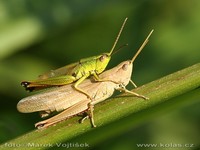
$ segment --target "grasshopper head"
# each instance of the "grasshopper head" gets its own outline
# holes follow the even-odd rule
[[[96,73],[99,74],[104,71],[108,64],[111,58],[111,55],[109,53],[105,53],[101,55],[100,55],[97,60],[96,64],[97,68],[96,69]]]
[[[131,78],[133,66],[133,64],[130,60],[126,60],[128,61],[125,61],[121,63],[118,65],[118,69],[116,73],[118,77],[117,76],[118,80],[117,82],[121,83],[125,86],[128,84]]]
[[[104,80],[104,79],[106,80],[110,80],[115,82],[120,83],[126,86],[129,82],[130,78],[131,78],[132,70],[133,62],[132,64],[131,60],[127,60],[127,61],[122,62],[115,67],[111,69],[104,72],[105,73],[100,74],[100,78]]]
[[[110,60],[111,56],[112,55],[116,45],[118,41],[122,31],[126,22],[128,18],[125,18],[125,19],[122,25],[115,41],[109,53],[104,53],[98,57],[96,65],[97,66],[96,69],[96,73],[99,74],[104,71],[106,67]]]

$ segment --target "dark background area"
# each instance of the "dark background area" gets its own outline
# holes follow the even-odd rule
[[[40,120],[38,113],[28,114],[22,114],[17,111],[16,106],[19,100],[29,95],[20,85],[20,81],[34,79],[40,74],[49,70],[57,68],[79,60],[79,59],[100,54],[104,52],[109,52],[123,21],[127,17],[129,18],[117,45],[119,47],[124,44],[128,43],[129,45],[113,56],[107,68],[111,68],[125,60],[131,59],[150,31],[154,28],[154,32],[148,44],[134,63],[134,70],[132,78],[138,86],[149,82],[199,62],[200,54],[199,44],[200,34],[200,18],[199,20],[200,1],[196,0],[175,1],[163,0],[154,0],[150,1],[146,0],[96,1],[89,0],[85,1],[71,0],[45,0],[41,1],[37,0],[0,0],[0,104],[0,143],[5,142],[34,129],[34,123]],[[151,120],[127,133],[121,135],[110,140],[109,144],[110,148],[130,148],[132,144],[139,138],[146,143],[156,143],[163,142],[168,143],[171,141],[175,143],[194,143],[198,141],[200,131],[199,127],[200,103],[194,104],[192,103],[186,107],[180,108]]]

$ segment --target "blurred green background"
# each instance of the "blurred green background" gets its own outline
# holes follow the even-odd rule
[[[164,0],[118,0],[108,1],[104,0],[100,1],[58,0],[0,0],[0,100],[1,103],[0,108],[0,143],[5,142],[34,129],[34,123],[40,120],[38,113],[28,114],[19,113],[16,109],[17,102],[24,97],[30,95],[20,86],[20,82],[24,80],[34,79],[40,74],[49,70],[57,68],[76,61],[82,58],[97,55],[101,53],[109,51],[113,43],[125,17],[129,18],[117,46],[118,47],[124,44],[128,43],[129,45],[113,56],[113,57],[107,68],[111,68],[119,63],[132,57],[152,28],[155,30],[148,44],[135,62],[134,66],[133,80],[139,85],[144,84],[176,71],[199,62],[200,54],[200,20],[199,16],[200,10],[200,1],[196,0],[178,0],[174,1]],[[122,148],[131,148],[137,141],[137,137],[141,138],[140,143],[171,143],[192,143],[198,141],[200,130],[199,126],[200,110],[200,103],[191,103],[185,107],[181,107],[169,113],[163,114],[154,119],[128,131],[104,143],[112,149]],[[95,146],[102,148],[104,144]],[[180,130],[179,126],[183,127]]]

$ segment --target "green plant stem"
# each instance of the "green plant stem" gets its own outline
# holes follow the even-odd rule
[[[169,75],[155,81],[149,83],[138,88],[133,90],[133,91],[146,96],[149,97],[149,100],[145,100],[125,94],[119,96],[108,100],[95,106],[94,117],[98,129],[92,129],[89,120],[87,120],[82,124],[80,124],[76,121],[80,118],[75,117],[63,122],[56,125],[43,130],[35,130],[28,133],[17,138],[7,142],[8,143],[21,145],[20,149],[26,149],[28,146],[33,149],[37,146],[42,149],[46,144],[50,144],[54,145],[63,141],[68,141],[71,139],[81,135],[81,134],[85,135],[89,131],[95,130],[99,131],[103,128],[109,125],[110,123],[118,121],[123,121],[123,118],[125,118],[134,114],[137,115],[138,112],[154,106],[158,104],[162,103],[185,93],[189,93],[200,87],[200,63],[199,63],[192,66]],[[129,119],[129,121],[124,121],[123,124],[123,128],[124,128],[137,124],[137,120]],[[108,132],[104,133],[104,136],[108,135],[112,135],[116,131],[124,131],[118,126],[113,125],[110,133]],[[87,136],[84,140],[91,140],[91,142],[96,143],[95,139],[91,136]],[[5,142],[1,148],[6,148]],[[98,135],[100,140],[102,137]],[[31,144],[35,144],[32,148]],[[199,93],[199,90],[194,91]]]

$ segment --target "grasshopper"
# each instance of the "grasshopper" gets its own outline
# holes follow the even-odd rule
[[[133,64],[136,58],[147,43],[151,34],[153,33],[153,29],[149,34],[145,40],[142,45],[132,59],[122,62],[115,67],[100,74],[100,78],[107,81],[101,82],[96,82],[92,79],[87,79],[79,86],[82,88],[92,96],[93,100],[89,99],[86,95],[77,91],[73,89],[73,85],[71,84],[60,87],[57,87],[48,91],[24,98],[24,99],[20,100],[17,106],[18,111],[23,113],[40,112],[41,117],[46,117],[51,113],[55,111],[59,112],[62,111],[62,112],[48,119],[39,122],[35,124],[35,127],[40,128],[44,128],[52,125],[56,123],[69,118],[75,115],[88,111],[88,115],[82,119],[82,123],[86,118],[90,118],[91,124],[93,127],[97,127],[94,122],[93,110],[94,105],[103,101],[108,98],[113,94],[115,90],[123,91],[131,94],[139,98],[148,99],[147,97],[126,89],[126,85],[130,82],[136,87],[135,83],[131,79]]]
[[[122,25],[114,43],[109,53],[104,53],[100,55],[82,59],[79,62],[70,64],[52,71],[43,74],[39,76],[39,79],[31,81],[25,81],[21,82],[21,85],[25,87],[25,89],[29,91],[38,90],[50,87],[57,86],[68,85],[66,84],[74,83],[73,86],[76,90],[84,94],[89,98],[92,99],[90,95],[86,92],[80,88],[78,86],[87,78],[92,75],[93,75],[96,81],[104,81],[97,76],[104,71],[110,60],[116,45],[118,41],[122,31],[128,18],[125,18],[125,19]]]

